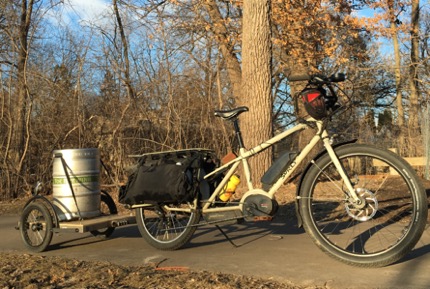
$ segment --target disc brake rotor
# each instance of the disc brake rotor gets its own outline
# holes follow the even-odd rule
[[[367,221],[373,218],[378,210],[378,203],[377,199],[374,194],[370,190],[359,188],[355,190],[357,194],[360,198],[362,202],[360,205],[355,204],[350,202],[346,202],[345,205],[346,210],[349,216],[356,220],[363,222]]]

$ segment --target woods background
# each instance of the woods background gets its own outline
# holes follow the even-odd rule
[[[114,179],[105,179],[105,183],[124,182],[128,176],[125,167],[133,161],[129,155],[156,151],[200,147],[214,149],[220,156],[233,149],[230,144],[234,134],[230,125],[214,118],[213,109],[230,108],[249,102],[247,93],[252,90],[267,91],[266,95],[256,96],[265,101],[264,107],[252,107],[249,116],[257,125],[250,125],[251,120],[244,120],[248,148],[252,143],[253,128],[268,122],[266,133],[270,135],[293,123],[297,113],[294,108],[294,96],[299,88],[288,83],[288,75],[302,72],[346,73],[349,80],[344,87],[360,104],[334,124],[333,130],[348,139],[354,138],[386,148],[395,148],[404,156],[429,156],[429,130],[430,40],[430,5],[424,1],[370,0],[366,1],[294,0],[250,1],[186,0],[127,0],[93,1],[103,4],[98,12],[84,18],[78,1],[36,0],[0,0],[0,201],[28,194],[32,174],[49,184],[51,177],[52,150],[56,149],[98,147]],[[244,87],[251,82],[248,67],[259,62],[252,49],[265,44],[269,55],[261,64],[269,69],[267,87]],[[260,28],[267,32],[267,42],[255,43],[252,37]],[[296,148],[301,140],[297,137],[282,145],[283,149]],[[260,2],[262,10],[251,8],[253,2]],[[422,176],[428,175],[428,166],[420,169]],[[250,3],[247,13],[243,13],[244,5]]]

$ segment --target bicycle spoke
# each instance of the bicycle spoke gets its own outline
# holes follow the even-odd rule
[[[190,239],[196,228],[195,225],[199,220],[200,216],[180,210],[180,207],[158,206],[153,207],[139,208],[136,213],[138,226],[139,230],[146,241],[155,247],[160,249],[171,250],[177,249],[186,243]]]

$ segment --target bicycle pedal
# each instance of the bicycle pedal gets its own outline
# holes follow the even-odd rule
[[[254,222],[268,221],[272,221],[273,219],[273,217],[271,216],[254,216],[253,219]]]

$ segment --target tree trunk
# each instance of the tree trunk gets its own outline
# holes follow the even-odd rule
[[[411,23],[411,53],[410,76],[409,80],[410,88],[410,103],[409,124],[409,128],[414,138],[418,133],[419,129],[418,114],[419,116],[419,99],[418,76],[419,48],[419,0],[412,0]]]
[[[26,123],[28,90],[26,75],[26,67],[28,56],[28,39],[32,12],[34,1],[21,0],[19,36],[18,50],[17,71],[17,99],[14,108],[15,121],[14,123],[13,136],[12,158],[16,172],[17,177],[15,181],[14,188],[11,193],[11,198],[17,198],[19,188],[22,182],[21,178],[25,156],[26,146],[28,139],[26,129],[28,129]]]
[[[124,27],[122,21],[122,19],[119,13],[117,0],[113,0],[113,4],[117,25],[118,23],[118,28],[120,33],[122,46],[122,57],[124,61],[124,75],[123,79],[122,79],[126,87],[128,96],[129,98],[134,99],[135,97],[135,93],[133,88],[131,79],[130,74],[130,65],[128,47],[128,42],[124,31]]]
[[[214,34],[219,46],[220,51],[224,58],[226,65],[227,72],[229,76],[230,82],[232,86],[232,93],[237,100],[240,97],[242,88],[241,83],[242,76],[240,63],[234,51],[234,47],[228,39],[228,31],[224,24],[224,19],[223,19],[215,0],[205,0],[204,6],[206,9],[210,17],[213,24],[211,29]]]
[[[404,149],[405,146],[404,143],[405,118],[402,97],[402,93],[401,84],[402,80],[401,63],[401,58],[400,47],[398,37],[396,24],[397,20],[394,9],[394,5],[393,1],[388,1],[388,10],[390,18],[390,33],[392,38],[393,44],[395,63],[394,71],[396,88],[396,95],[397,117],[397,125],[399,129],[398,145],[400,154]]]
[[[241,127],[245,145],[249,148],[253,147],[263,142],[272,136],[271,114],[272,110],[271,89],[271,56],[272,51],[271,42],[270,9],[270,1],[254,0],[243,1],[242,67],[242,93],[240,97],[239,104],[249,106],[249,112],[241,115]],[[266,150],[250,160],[250,165],[252,172],[251,176],[254,184],[260,185],[260,178],[270,165],[272,158],[271,150]]]
[[[391,23],[392,33],[393,46],[394,50],[395,64],[395,72],[396,94],[396,102],[398,115],[397,120],[397,125],[402,129],[404,125],[404,112],[402,100],[401,81],[401,63],[400,48],[398,38],[396,31],[395,23]]]

